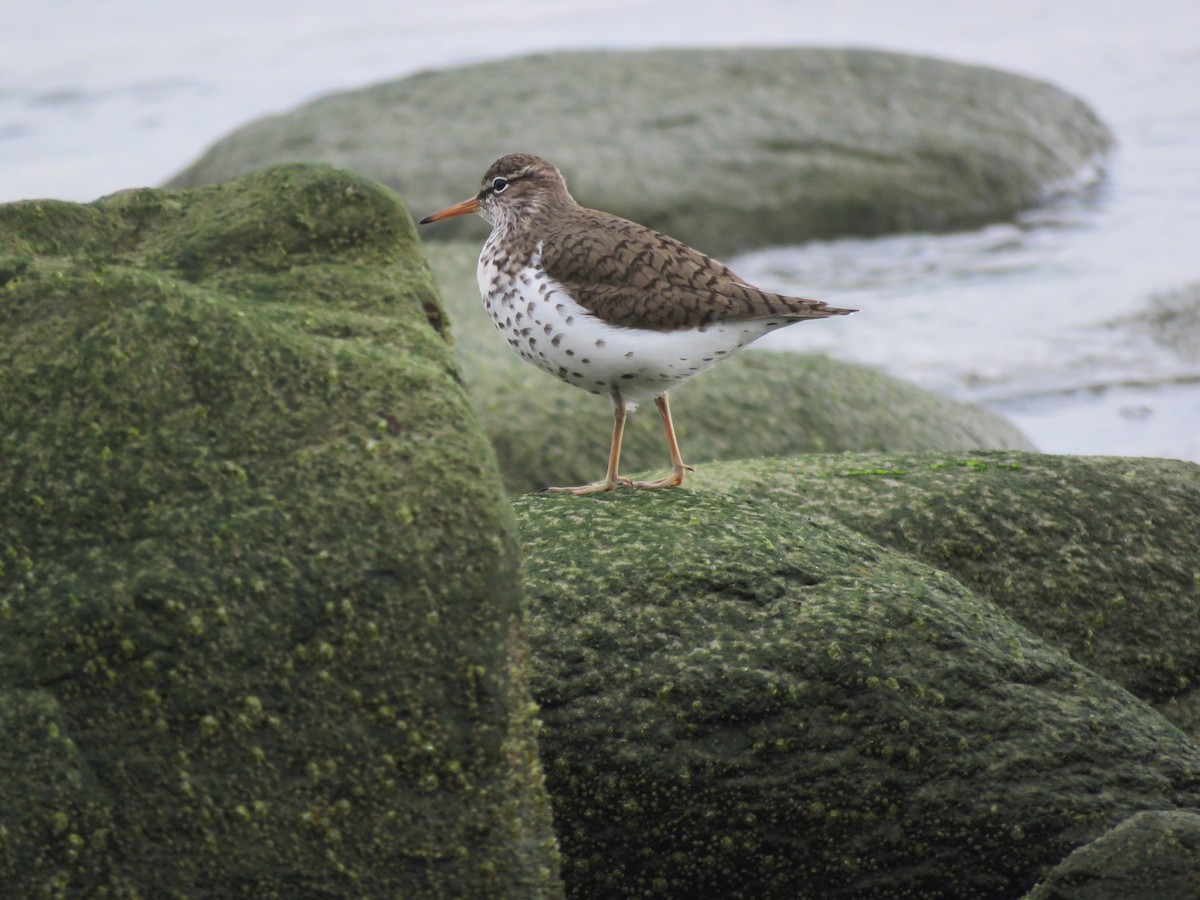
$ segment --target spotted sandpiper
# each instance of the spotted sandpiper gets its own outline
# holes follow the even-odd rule
[[[631,221],[577,205],[557,167],[536,155],[521,153],[501,157],[485,172],[478,195],[423,218],[421,225],[476,212],[493,226],[478,261],[477,280],[485,306],[497,328],[521,357],[573,386],[612,397],[614,424],[606,478],[581,487],[550,487],[545,490],[581,495],[627,487],[654,489],[682,485],[687,467],[680,456],[666,392],[771,331],[799,321],[852,313],[819,301],[779,295],[751,286],[722,264],[673,239]],[[654,481],[636,482],[617,474],[625,419],[641,400],[654,399],[665,429],[673,473]]]

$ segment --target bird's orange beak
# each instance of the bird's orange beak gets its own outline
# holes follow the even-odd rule
[[[453,217],[478,212],[480,205],[478,197],[473,197],[458,203],[422,218],[419,223],[423,225]]]

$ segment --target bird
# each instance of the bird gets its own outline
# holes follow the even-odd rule
[[[520,357],[572,386],[611,398],[614,420],[606,474],[602,480],[576,487],[547,487],[545,491],[580,496],[626,488],[653,490],[681,486],[690,467],[683,462],[668,401],[669,391],[773,330],[802,321],[850,314],[858,310],[831,307],[822,301],[780,295],[753,286],[719,262],[677,240],[627,219],[579,205],[569,193],[564,176],[551,162],[530,153],[513,153],[497,159],[485,172],[476,195],[420,219],[421,226],[467,214],[478,214],[493,226],[478,258],[477,282],[484,305],[499,332]],[[673,471],[657,480],[635,481],[618,473],[626,416],[645,400],[653,400],[661,417]]]

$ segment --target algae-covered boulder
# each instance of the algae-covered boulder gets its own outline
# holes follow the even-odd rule
[[[761,352],[753,350],[739,354],[672,393],[671,400],[684,457],[692,465],[718,459],[851,450],[903,450],[1033,449],[1032,443],[1014,426],[990,411],[946,398],[862,366],[815,354]],[[553,484],[583,484],[603,475],[612,424],[610,401],[558,381],[520,359],[496,332],[480,301],[474,273],[479,246],[456,243],[428,244],[427,251],[454,326],[455,348],[481,422],[495,449],[508,489],[518,494]],[[631,417],[625,435],[621,470],[628,473],[666,468],[669,459],[658,416],[652,407]],[[837,327],[836,321],[797,325],[801,328]]]
[[[1071,851],[1138,811],[1200,804],[1200,749],[1144,702],[1044,642],[950,575],[891,551],[834,521],[817,521],[773,501],[768,487],[725,491],[617,492],[597,499],[536,495],[516,500],[531,604],[532,684],[546,724],[541,741],[569,896],[775,898],[1018,897]]]
[[[1200,466],[1179,460],[1058,456],[1021,453],[973,453],[956,456],[925,454],[848,454],[708,467],[695,482],[697,489],[753,495],[765,492],[794,513],[829,516],[874,540],[950,573],[1038,635],[1147,700],[1187,731],[1200,736],[1200,617],[1197,606],[1200,590]]]
[[[388,896],[423,897],[553,896],[561,892],[530,715],[512,521],[489,450],[470,410],[444,331],[439,303],[410,221],[394,194],[361,177],[322,166],[284,166],[230,184],[184,192],[135,191],[84,205],[33,201],[0,206],[0,594],[0,880],[9,896],[238,897]]]
[[[1178,811],[1160,812],[1146,811],[1135,815],[1095,840],[1075,851],[1027,896],[1025,900],[1192,900],[1200,895],[1200,813]]]
[[[724,254],[766,244],[795,243],[821,236],[951,228],[1003,219],[1088,176],[1111,143],[1111,134],[1084,102],[1044,82],[979,66],[865,49],[743,47],[611,52],[547,53],[428,72],[315,100],[289,112],[252,122],[222,139],[172,182],[177,187],[213,182],[284,160],[323,160],[364,172],[400,190],[413,212],[423,216],[473,192],[490,161],[514,150],[538,153],[561,167],[579,201],[647,224],[708,252]],[[484,233],[479,222],[465,219],[440,224],[437,237]]]

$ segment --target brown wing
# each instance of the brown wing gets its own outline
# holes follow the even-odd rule
[[[614,325],[671,331],[724,321],[779,317],[798,320],[846,314],[854,310],[832,308],[820,301],[784,296],[760,290],[744,281],[725,266],[678,241],[638,224],[609,214],[580,208],[576,216],[567,217],[543,239],[541,262],[548,275],[568,288],[580,305]]]

